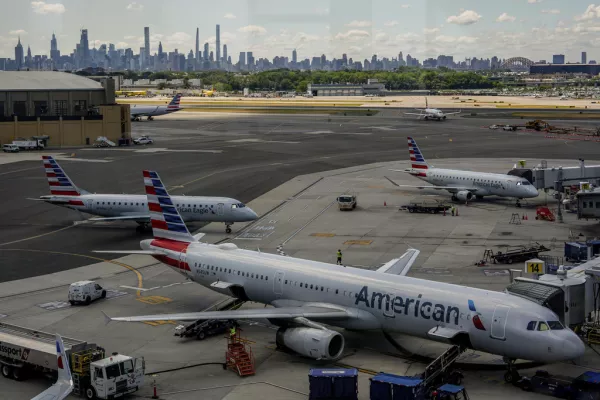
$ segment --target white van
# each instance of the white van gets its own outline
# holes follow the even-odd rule
[[[6,152],[19,152],[20,150],[20,149],[17,145],[13,144],[6,144],[2,146],[3,151]]]
[[[97,299],[106,297],[106,291],[98,284],[93,281],[80,281],[71,284],[69,288],[68,299],[72,306],[77,303],[83,303],[87,305],[93,301]]]

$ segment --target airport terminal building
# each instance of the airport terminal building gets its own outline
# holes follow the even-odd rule
[[[87,145],[95,141],[97,137],[102,136],[116,142],[121,138],[130,139],[131,127],[129,106],[116,104],[114,81],[108,77],[100,82],[74,74],[51,71],[0,71],[0,145],[10,143],[16,139],[46,138],[48,146],[55,147]]]
[[[361,96],[369,94],[378,95],[382,94],[385,90],[385,85],[379,82],[375,79],[369,79],[367,84],[308,84],[308,92],[314,96]]]

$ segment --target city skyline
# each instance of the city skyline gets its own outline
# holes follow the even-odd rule
[[[600,51],[600,41],[593,36],[600,28],[600,6],[591,6],[587,1],[573,0],[567,8],[557,0],[514,0],[501,4],[484,4],[471,0],[460,0],[450,4],[438,0],[420,1],[413,0],[360,2],[355,0],[339,1],[306,1],[299,4],[260,0],[252,2],[233,0],[224,4],[207,4],[185,0],[176,0],[167,7],[155,0],[122,1],[108,0],[100,4],[70,0],[59,2],[19,2],[11,12],[12,18],[5,13],[0,18],[0,57],[13,57],[17,36],[37,54],[50,56],[50,34],[55,31],[58,42],[58,50],[65,54],[71,53],[83,26],[90,32],[90,48],[111,43],[118,49],[131,48],[135,53],[147,43],[142,27],[148,26],[151,33],[148,38],[151,54],[156,54],[160,40],[166,52],[176,49],[185,54],[195,50],[196,28],[201,48],[206,41],[214,51],[216,43],[215,23],[221,26],[221,45],[228,44],[229,55],[236,55],[241,51],[252,51],[255,57],[289,56],[293,49],[297,49],[299,59],[324,54],[329,58],[339,57],[344,53],[361,60],[377,54],[381,57],[394,57],[401,51],[421,59],[447,53],[460,60],[466,57],[502,57],[524,56],[534,60],[547,59],[557,51],[564,53],[569,61],[578,61],[583,50],[593,60]]]

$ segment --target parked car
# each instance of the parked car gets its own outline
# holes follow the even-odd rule
[[[147,136],[143,136],[133,140],[135,145],[142,145],[153,144],[153,140],[149,137]]]
[[[500,128],[500,126],[498,125],[494,125],[496,124],[489,126],[489,129],[496,130]]]
[[[2,146],[3,152],[19,152],[20,150],[20,149],[17,145],[13,144],[6,144]]]
[[[100,285],[93,281],[80,281],[71,284],[69,288],[68,299],[72,306],[77,303],[83,303],[89,305],[93,301],[102,298],[106,298],[106,290],[101,287]]]

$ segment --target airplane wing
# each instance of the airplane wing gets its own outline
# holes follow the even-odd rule
[[[414,115],[421,116],[426,114],[420,113],[403,113],[406,115]]]
[[[150,222],[150,216],[146,214],[147,215],[133,215],[129,216],[109,217],[102,217],[92,218],[88,221],[96,221],[94,222],[101,221],[145,221]]]
[[[391,260],[387,263],[378,269],[377,272],[384,273],[392,274],[401,276],[405,276],[407,274],[420,253],[420,251],[416,249],[410,249],[401,256],[402,257]]]
[[[125,250],[121,251],[113,250],[102,251],[96,250],[97,251],[93,251],[93,253],[116,254],[125,254],[132,255],[130,254],[145,255],[163,255],[163,257],[166,253],[156,250]]]
[[[55,384],[43,392],[31,399],[33,400],[63,400],[73,391],[74,386],[63,342],[61,336],[56,334],[57,363],[58,373],[58,378]]]
[[[290,319],[303,317],[309,319],[345,319],[350,317],[346,311],[336,308],[332,308],[309,306],[301,307],[265,308],[222,311],[213,311],[171,314],[164,314],[124,317],[110,317],[104,313],[105,319],[107,323],[111,321],[134,322],[157,321],[165,320],[184,321],[211,320],[248,319],[259,319],[263,318],[272,319]]]
[[[448,115],[452,115],[461,114],[462,111],[457,111],[459,112],[444,113],[444,114],[448,116]]]

